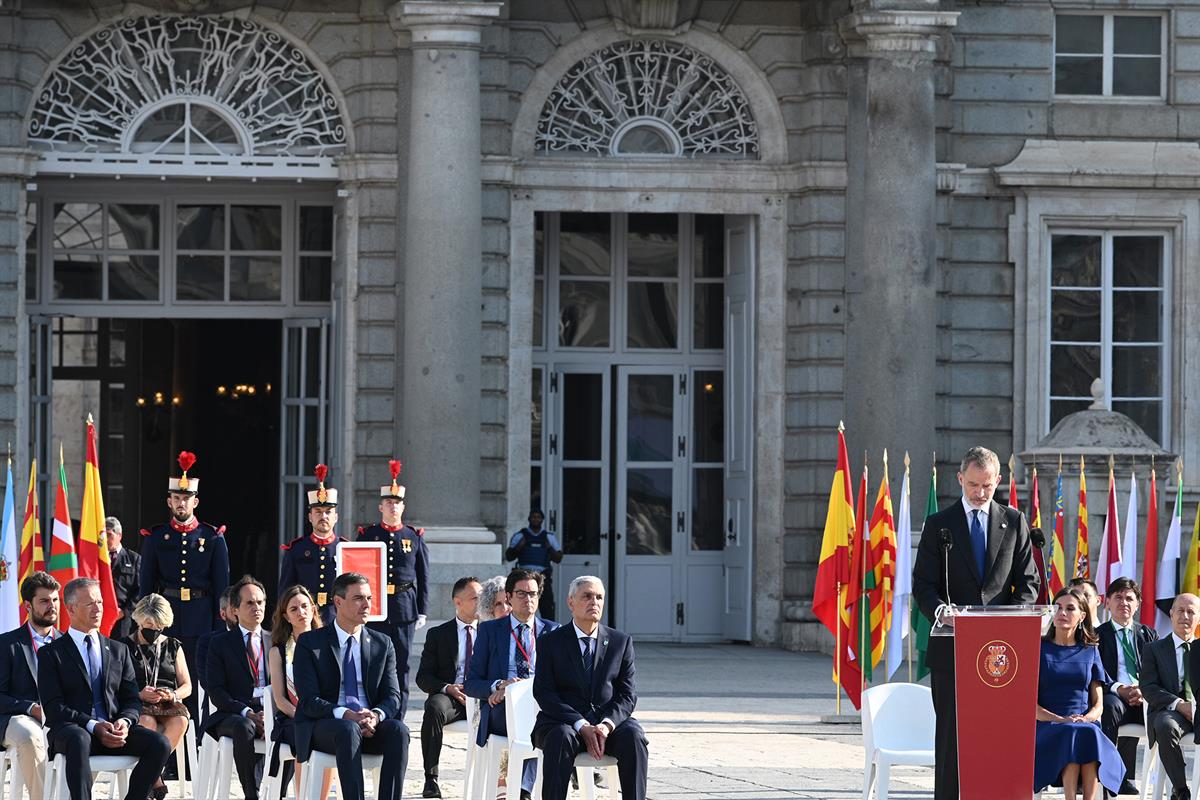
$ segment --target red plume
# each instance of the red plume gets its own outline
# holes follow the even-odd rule
[[[388,460],[389,467],[393,481],[397,479],[401,472],[402,468],[402,462],[398,460]]]
[[[196,461],[196,457],[195,454],[187,451],[181,451],[178,456],[178,462],[183,472],[185,473],[193,466]]]
[[[324,464],[318,464],[315,468],[315,474],[319,482],[323,484],[328,474],[328,467]]]

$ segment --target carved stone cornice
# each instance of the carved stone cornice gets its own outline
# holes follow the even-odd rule
[[[839,19],[839,28],[851,57],[863,57],[932,60],[936,54],[938,41],[943,34],[956,26],[959,12],[950,12],[919,10],[863,10]]]
[[[410,35],[412,47],[435,48],[478,48],[481,41],[482,29],[502,14],[503,2],[448,2],[444,0],[403,0],[390,7],[389,19],[393,29],[399,34]]]

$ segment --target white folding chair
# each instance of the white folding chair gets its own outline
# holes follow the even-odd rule
[[[618,796],[619,779],[617,767],[618,762],[616,758],[607,754],[598,759],[594,758],[585,750],[576,757],[574,764],[578,770],[582,770],[579,774],[586,777],[581,777],[579,781],[580,790],[583,800],[595,800],[595,785],[592,779],[592,770],[598,768],[606,769],[608,788],[608,800],[617,800]]]
[[[283,765],[289,761],[294,761],[294,755],[290,746],[284,742],[279,742],[279,775],[270,776],[270,749],[275,746],[272,741],[275,724],[275,707],[272,693],[269,686],[263,697],[264,723],[264,741],[268,748],[267,763],[264,768],[262,782],[259,795],[262,800],[279,800],[286,795],[283,785]]]
[[[445,726],[443,730],[443,734],[465,734],[465,744],[464,788],[463,796],[468,799],[472,788],[473,764],[475,757],[475,740],[478,723],[478,717],[479,701],[474,698],[467,698],[465,719]]]
[[[198,758],[197,737],[196,732],[197,724],[196,720],[189,720],[188,726],[185,732],[184,739],[176,749],[174,753],[181,796],[198,800],[202,797],[199,787],[199,777],[200,767]],[[191,768],[191,780],[187,778],[188,773],[185,764]]]
[[[313,749],[307,762],[303,762],[300,783],[300,792],[296,800],[328,800],[321,796],[322,779],[326,769],[337,769],[336,755]],[[365,774],[370,775],[374,792],[364,792],[367,797],[379,796],[380,777],[383,761],[383,755],[363,753],[361,757]]]
[[[879,800],[887,800],[890,769],[892,765],[934,766],[935,721],[930,688],[910,683],[888,683],[869,688],[863,695],[862,710],[862,726],[865,756],[863,800],[870,800],[873,787]]]
[[[508,763],[506,779],[506,800],[519,800],[522,771],[526,760],[535,759],[539,765],[537,782],[533,794],[540,797],[541,769],[541,751],[533,747],[531,739],[532,730],[539,708],[532,692],[532,679],[516,681],[506,687],[504,703],[507,737],[491,734],[481,756],[485,766],[482,772],[482,783],[474,793],[481,798],[490,799],[489,793],[498,783],[500,762],[504,751],[508,751]]]
[[[7,800],[6,787],[5,782],[11,775],[11,796],[13,800],[21,800],[22,790],[25,785],[24,777],[14,753],[6,749],[0,749],[0,800]]]
[[[233,750],[233,741],[231,737],[222,736],[216,740],[209,739],[202,750],[203,758],[200,770],[203,776],[203,794],[197,796],[205,800],[229,800],[231,782],[234,777]],[[254,747],[256,754],[265,756],[268,752],[266,738],[255,740]],[[217,710],[210,702],[208,709],[210,714]]]
[[[92,756],[89,760],[89,769],[93,776],[108,773],[108,796],[112,798],[124,797],[128,791],[129,772],[138,764],[138,759],[131,756],[113,756]],[[48,759],[45,774],[45,800],[66,800],[68,796],[65,771],[65,756],[58,754],[52,759]],[[93,787],[99,782],[93,779]]]

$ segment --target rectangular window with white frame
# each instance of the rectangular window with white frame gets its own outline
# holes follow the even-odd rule
[[[1161,231],[1060,229],[1050,231],[1050,312],[1048,430],[1066,416],[1090,406],[1092,382],[1099,377],[1111,409],[1128,415],[1153,439],[1161,443],[1168,441],[1170,382],[1167,334],[1171,236]]]
[[[1099,98],[1165,100],[1167,36],[1166,16],[1160,13],[1079,14],[1063,13],[1055,16],[1055,59],[1054,94],[1061,98]]]

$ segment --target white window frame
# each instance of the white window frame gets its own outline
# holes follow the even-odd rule
[[[1070,227],[1052,226],[1047,229],[1044,244],[1045,283],[1044,289],[1047,312],[1051,309],[1052,295],[1055,288],[1097,292],[1101,298],[1100,376],[1104,389],[1104,398],[1108,408],[1112,410],[1114,402],[1158,400],[1161,404],[1160,430],[1145,432],[1164,444],[1169,442],[1171,398],[1171,295],[1173,252],[1173,233],[1170,229],[1107,227]],[[1161,343],[1153,345],[1162,347],[1161,382],[1159,395],[1114,397],[1112,361],[1114,342],[1112,324],[1113,283],[1112,276],[1113,239],[1122,236],[1159,236],[1163,239],[1161,292],[1162,300]],[[1099,287],[1054,287],[1052,280],[1052,253],[1053,237],[1064,235],[1075,235],[1101,238],[1101,279]],[[1054,346],[1095,346],[1089,343],[1052,340],[1049,325],[1043,341],[1045,348],[1045,385],[1042,436],[1049,432],[1051,425],[1051,403],[1055,399],[1073,400],[1078,398],[1051,395],[1049,388],[1052,384],[1051,353]],[[1119,347],[1136,347],[1139,343],[1118,343]]]
[[[1086,94],[1061,94],[1054,90],[1053,96],[1056,101],[1081,102],[1160,103],[1167,101],[1167,92],[1169,45],[1169,15],[1164,11],[1144,11],[1131,9],[1114,12],[1095,13],[1082,10],[1075,10],[1056,12],[1054,16],[1051,81],[1053,90],[1057,88],[1057,61],[1060,56],[1097,56],[1093,53],[1062,53],[1058,52],[1057,29],[1059,19],[1063,17],[1101,17],[1103,21],[1103,51],[1100,55],[1102,59],[1102,93],[1098,95]],[[1158,95],[1114,95],[1112,88],[1114,49],[1114,20],[1118,17],[1154,17],[1160,19],[1160,78]],[[1152,56],[1141,56],[1148,59]]]

